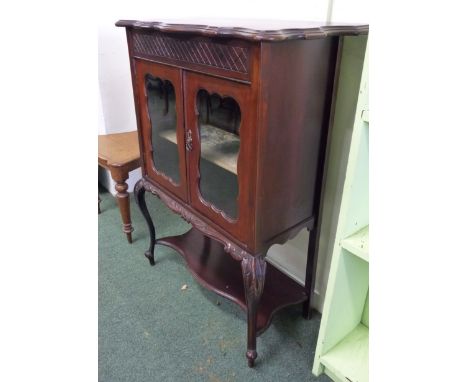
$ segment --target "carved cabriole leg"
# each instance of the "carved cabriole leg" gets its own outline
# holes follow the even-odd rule
[[[150,242],[149,249],[145,252],[145,256],[148,258],[151,265],[155,265],[154,254],[154,249],[156,241],[155,229],[145,201],[145,193],[144,180],[140,179],[135,185],[134,192],[136,199],[137,204],[147,223],[150,235]]]
[[[129,195],[127,191],[128,187],[126,181],[128,178],[128,172],[118,168],[111,168],[111,174],[114,181],[116,182],[115,189],[117,192],[116,196],[120,211],[122,219],[123,225],[123,231],[126,235],[129,243],[132,243],[132,237],[131,233],[134,230],[131,223],[130,212]]]
[[[253,257],[249,256],[242,259],[241,263],[244,283],[245,295],[247,306],[247,320],[248,324],[247,343],[247,350],[246,355],[249,367],[253,367],[255,359],[257,358],[256,344],[257,330],[257,307],[263,292],[266,270],[266,263],[264,257]]]

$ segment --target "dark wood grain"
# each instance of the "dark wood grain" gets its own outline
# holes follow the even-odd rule
[[[266,275],[267,264],[264,258],[260,257],[251,257],[243,259],[241,264],[244,284],[244,291],[247,308],[247,322],[248,326],[247,335],[247,349],[246,356],[248,360],[248,366],[253,368],[255,359],[257,358],[256,344],[257,330],[257,325],[258,319],[257,315],[260,301],[263,293]]]
[[[130,68],[131,75],[133,96],[134,100],[135,112],[138,136],[139,149],[140,153],[140,157],[142,176],[146,176],[148,164],[146,162],[146,157],[147,156],[143,155],[144,151],[143,138],[142,123],[140,107],[141,103],[139,95],[138,86],[136,75],[136,66],[134,56],[132,33],[131,29],[126,28],[126,36],[128,48]]]
[[[319,247],[319,242],[321,230],[321,224],[323,205],[322,201],[325,183],[325,174],[326,156],[329,151],[330,141],[330,131],[333,125],[334,117],[336,94],[338,86],[343,41],[343,37],[340,37],[334,41],[337,51],[335,63],[331,62],[326,93],[326,108],[324,112],[322,131],[320,139],[320,143],[319,154],[317,164],[317,179],[315,185],[313,204],[313,208],[314,224],[309,229],[309,239],[307,253],[307,258],[305,280],[305,288],[307,292],[308,298],[303,305],[303,315],[305,319],[310,319],[312,315],[312,307],[315,285],[317,268]]]
[[[136,200],[138,207],[139,205],[140,210],[146,221],[150,237],[149,249],[145,253],[145,257],[147,257],[151,265],[155,265],[154,252],[156,241],[156,234],[154,225],[150,214],[147,207],[145,199],[145,191],[146,191],[144,179],[140,179],[135,185],[134,189],[134,193]]]
[[[187,184],[185,158],[185,148],[183,144],[178,145],[179,165],[179,173],[180,181],[176,184],[168,177],[154,166],[153,157],[152,132],[152,126],[147,105],[147,97],[145,85],[145,75],[149,74],[155,77],[170,81],[174,87],[177,119],[176,133],[178,142],[185,142],[184,117],[182,79],[182,74],[180,69],[170,67],[162,65],[146,62],[142,60],[135,60],[135,70],[137,89],[139,100],[139,111],[141,136],[143,147],[143,155],[145,158],[145,171],[149,177],[155,180],[165,188],[184,200],[187,200]]]
[[[328,128],[328,116],[331,100],[328,96],[328,89],[334,77],[334,64],[337,53],[337,37],[318,40],[304,41],[292,41],[285,43],[262,43],[261,57],[262,69],[260,88],[259,120],[257,129],[260,137],[258,145],[258,164],[256,210],[255,252],[264,250],[281,237],[288,238],[288,231],[298,227],[303,222],[302,228],[314,217],[313,204],[319,168],[319,159],[322,132]]]
[[[250,86],[194,73],[184,73],[184,82],[186,128],[192,131],[194,149],[190,153],[188,164],[190,183],[195,186],[190,187],[190,202],[193,207],[251,248],[253,243],[253,231],[254,211],[251,207],[254,203],[255,182],[250,181],[256,177],[255,167],[256,159],[256,144],[257,136],[255,127],[256,115],[256,90]],[[201,196],[199,185],[200,181],[200,172],[199,167],[201,146],[198,119],[198,113],[196,107],[196,97],[199,89],[203,89],[212,94],[217,94],[223,97],[228,96],[233,98],[239,105],[242,113],[240,127],[240,149],[238,163],[238,178],[239,188],[238,205],[239,211],[237,220],[227,218],[214,206]]]
[[[178,214],[186,221],[207,236],[222,243],[223,243],[225,252],[232,256],[235,260],[241,261],[244,257],[251,256],[246,250],[245,246],[227,232],[225,231],[214,222],[199,214],[192,206],[172,195],[166,191],[149,178],[143,177],[137,184],[158,197],[174,212]]]
[[[192,229],[183,235],[157,239],[157,243],[171,247],[181,254],[187,263],[187,267],[194,276],[196,280],[209,289],[239,305],[243,310],[247,311],[247,304],[244,289],[244,279],[242,274],[241,263],[226,255],[222,244],[202,234],[197,229]],[[265,331],[271,323],[272,318],[277,311],[287,306],[303,302],[307,297],[302,287],[271,265],[267,263],[266,267],[263,293],[257,309],[256,332],[258,336]],[[257,290],[257,295],[262,293]]]
[[[237,38],[254,41],[281,41],[297,39],[311,39],[342,35],[355,35],[368,33],[368,25],[364,24],[357,25],[307,21],[282,21],[260,20],[219,20],[189,19],[185,20],[151,21],[125,20],[119,20],[115,26],[174,33],[195,33],[199,35],[210,37]]]
[[[183,255],[191,272],[201,284],[240,305],[247,313],[247,358],[249,366],[253,366],[257,354],[255,337],[267,328],[274,313],[284,306],[304,302],[304,316],[310,316],[317,259],[320,207],[327,139],[337,77],[335,70],[339,55],[339,39],[345,35],[366,34],[369,26],[303,22],[237,21],[147,22],[121,20],[115,25],[126,27],[141,151],[143,179],[136,185],[136,196],[150,231],[150,248],[145,254],[154,265],[154,243],[168,245]],[[201,159],[200,118],[204,118],[198,107],[198,95],[201,89],[208,98],[215,94],[220,101],[230,99],[237,104],[236,118],[225,121],[218,126],[235,132],[240,138],[237,166],[237,209],[234,217],[208,199],[204,200],[200,190],[200,165]],[[145,93],[144,79],[147,74],[170,81],[176,89],[177,137],[181,183],[176,185],[157,171],[153,166],[151,127]],[[304,228],[311,230],[309,245],[305,288],[264,261],[268,249],[275,244],[283,244]],[[183,236],[156,239],[152,221],[144,201],[144,191],[157,195],[169,208],[195,227]]]
[[[230,78],[245,82],[250,82],[250,75],[252,68],[251,50],[255,49],[256,45],[248,41],[237,39],[214,39],[196,35],[165,33],[137,29],[132,31],[131,37],[134,48],[133,56],[148,60],[195,71],[208,73],[219,77]]]

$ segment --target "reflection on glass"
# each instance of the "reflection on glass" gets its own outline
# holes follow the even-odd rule
[[[151,123],[152,138],[153,158],[154,165],[157,171],[161,172],[171,179],[176,184],[180,182],[179,165],[179,157],[177,143],[176,128],[177,124],[175,92],[173,84],[169,81],[160,79],[149,74],[145,75],[145,83],[148,109]]]
[[[241,115],[239,106],[233,98],[227,97],[223,98],[216,94],[210,94],[204,90],[200,90],[197,95],[198,122],[199,123],[201,148],[200,169],[200,191],[203,198],[232,219],[236,219],[238,215],[238,205],[237,201],[238,191],[237,164],[240,145],[240,138],[239,134]]]

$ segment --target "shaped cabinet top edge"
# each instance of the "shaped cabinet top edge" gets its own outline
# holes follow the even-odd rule
[[[115,25],[121,27],[133,28],[151,30],[170,33],[191,33],[209,37],[238,38],[253,41],[281,41],[299,39],[303,40],[308,39],[323,38],[331,36],[353,35],[368,34],[369,28],[368,24],[331,23],[327,22],[307,21],[256,20],[252,19],[224,19],[191,19],[169,20],[153,21],[121,20],[117,21]]]

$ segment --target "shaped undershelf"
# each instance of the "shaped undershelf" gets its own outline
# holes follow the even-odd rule
[[[348,251],[366,261],[369,262],[369,227],[368,225],[354,234],[341,241],[341,246]]]
[[[236,303],[245,311],[247,310],[244,293],[243,277],[240,262],[234,259],[228,254],[224,252],[224,245],[204,235],[193,227],[186,234],[158,239],[156,243],[171,247],[185,258],[187,267],[198,282],[208,289]],[[257,331],[258,335],[267,329],[271,322],[273,315],[283,307],[300,303],[306,300],[306,295],[304,288],[271,265],[267,263],[265,284],[263,294],[258,307],[257,318]]]
[[[240,145],[240,140],[239,136],[208,124],[202,124],[200,128],[201,132],[201,156],[205,159],[219,166],[232,173],[237,174],[237,162]],[[176,133],[174,129],[169,130],[164,130],[159,133],[159,136],[177,145]]]
[[[321,363],[326,367],[325,371],[335,382],[368,382],[368,378],[369,330],[366,326],[360,324],[340,342],[324,355],[321,358]]]

